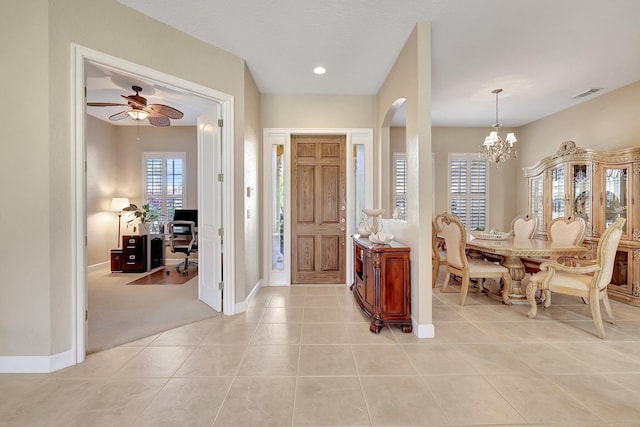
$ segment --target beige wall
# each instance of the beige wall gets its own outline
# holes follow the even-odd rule
[[[246,75],[245,84],[245,122],[244,145],[244,171],[243,188],[238,182],[238,191],[244,193],[244,208],[242,212],[244,219],[244,250],[241,258],[244,262],[245,282],[244,290],[246,296],[261,279],[262,251],[262,234],[260,228],[262,207],[261,187],[260,182],[262,175],[262,151],[260,123],[260,95],[254,81],[249,72],[248,68],[245,68]],[[246,188],[251,188],[248,194]],[[236,300],[242,299],[236,295]]]
[[[38,0],[30,2],[0,1],[0,36],[4,42],[0,44],[0,55],[3,64],[0,69],[1,98],[0,109],[3,155],[6,160],[0,171],[2,182],[8,183],[0,194],[0,221],[3,225],[3,241],[12,243],[0,245],[0,356],[49,354],[51,349],[51,253],[57,243],[50,234],[52,219],[54,209],[59,206],[50,192],[49,173],[51,152],[56,149],[49,144],[50,103],[55,104],[49,93],[49,29],[47,0]],[[34,107],[37,112],[37,119],[26,111],[34,112]]]
[[[640,146],[640,80],[617,90],[599,96],[576,106],[531,123],[518,129],[518,157],[517,205],[519,212],[527,208],[527,187],[521,168],[533,165],[543,158],[556,152],[563,141],[572,140],[580,147],[598,149],[616,149]]]
[[[387,119],[389,109],[398,98],[406,98],[406,148],[408,164],[407,222],[395,221],[385,221],[385,230],[394,234],[397,240],[411,247],[411,294],[412,316],[419,326],[419,334],[429,330],[432,322],[431,299],[431,262],[430,258],[431,246],[431,228],[423,225],[430,223],[432,214],[431,197],[432,186],[430,170],[431,160],[431,106],[431,74],[430,61],[431,27],[429,23],[418,23],[411,34],[377,95],[376,132],[380,135]],[[388,164],[389,142],[380,136],[377,140],[377,152],[381,153],[384,164]],[[380,168],[381,162],[379,156],[376,161]],[[383,169],[382,176],[389,176]]]
[[[281,95],[263,94],[260,99],[261,128],[374,128],[376,101],[374,96],[356,95]]]
[[[93,117],[87,115],[86,146],[87,168],[87,184],[86,188],[87,212],[87,262],[89,266],[108,261],[111,249],[117,248],[117,230],[118,218],[116,214],[110,211],[111,197],[125,197],[120,195],[116,186],[117,178],[117,172],[116,127]],[[126,227],[123,221],[122,230]]]
[[[13,42],[2,44],[3,63],[12,65],[2,68],[3,82],[12,82],[3,88],[3,108],[10,105],[2,115],[8,125],[3,128],[4,137],[13,142],[6,153],[15,162],[2,173],[22,177],[16,186],[3,193],[3,205],[18,204],[24,208],[7,218],[21,225],[4,236],[9,240],[24,243],[24,250],[15,246],[1,255],[4,263],[12,268],[2,268],[0,318],[0,355],[36,356],[62,353],[72,349],[75,275],[72,256],[75,245],[73,215],[74,154],[72,120],[72,43],[106,53],[234,96],[236,121],[234,146],[240,145],[240,156],[234,160],[243,165],[244,64],[243,60],[149,18],[112,0],[36,0],[29,2],[1,2],[0,10],[2,38]],[[38,121],[22,112],[32,110],[34,99],[39,103]],[[242,192],[233,195],[243,203]],[[244,260],[238,260],[240,269],[244,267]]]
[[[491,128],[465,128],[433,127],[432,132],[432,147],[435,157],[435,204],[434,213],[449,211],[448,204],[448,153],[480,153],[481,145]],[[512,218],[518,214],[527,213],[516,210],[516,174],[521,173],[517,162],[512,159],[496,167],[491,163],[489,167],[489,218],[488,229],[509,230]],[[503,137],[508,132],[515,131],[519,140],[523,139],[517,129],[502,128],[501,133]]]

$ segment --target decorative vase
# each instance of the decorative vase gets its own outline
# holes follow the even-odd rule
[[[148,235],[149,233],[149,223],[140,223],[138,226],[138,231],[139,235]]]
[[[385,211],[384,209],[363,209],[362,211],[366,216],[361,224],[357,229],[357,230],[361,236],[366,237],[370,236],[372,234],[376,234],[382,232],[382,223],[380,223],[379,218]]]

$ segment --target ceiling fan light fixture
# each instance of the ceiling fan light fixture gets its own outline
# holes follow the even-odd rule
[[[321,66],[318,66],[314,68],[313,72],[317,75],[321,75],[326,73],[326,68]]]
[[[132,119],[137,120],[143,120],[149,117],[149,113],[143,110],[135,109],[131,109],[127,111],[127,113]]]

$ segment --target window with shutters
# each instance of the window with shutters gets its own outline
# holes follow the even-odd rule
[[[397,219],[406,220],[407,218],[407,166],[406,153],[399,153],[395,152],[393,155],[393,174],[394,184],[393,193],[393,201],[394,209],[397,209],[398,214]]]
[[[485,230],[488,222],[488,169],[486,160],[481,157],[476,153],[449,153],[449,206],[450,212],[458,217],[468,230]]]
[[[146,203],[156,208],[160,214],[161,219],[166,221],[173,220],[174,210],[183,208],[186,204],[186,153],[182,152],[145,152],[143,155],[143,162],[144,196]]]

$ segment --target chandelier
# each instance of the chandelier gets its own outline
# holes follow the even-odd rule
[[[499,134],[499,128],[502,126],[498,119],[498,95],[503,89],[496,89],[492,91],[496,96],[496,120],[493,126],[494,130],[486,137],[484,143],[482,144],[486,160],[497,164],[509,160],[513,151],[514,157],[517,157],[517,152],[515,146],[517,140],[514,133],[508,133],[504,141]]]

